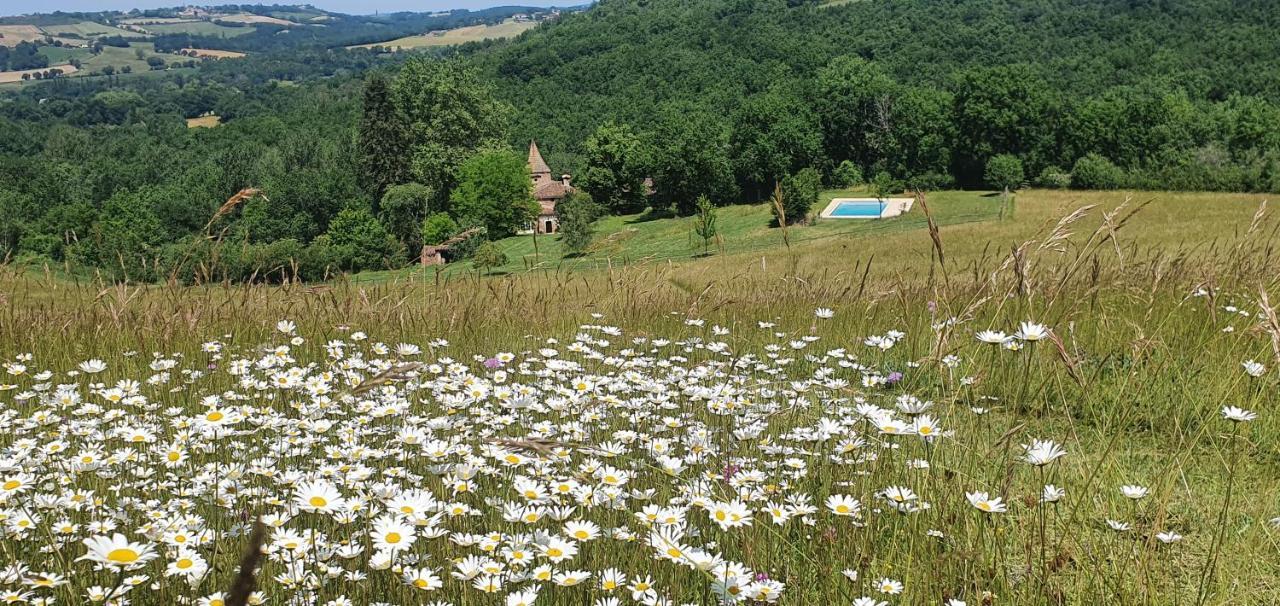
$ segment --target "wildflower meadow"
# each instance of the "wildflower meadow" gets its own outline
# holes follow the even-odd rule
[[[190,287],[114,284],[4,267],[0,350],[0,602],[39,604],[416,604],[487,605],[768,604],[943,605],[1275,603],[1280,574],[1280,474],[1276,396],[1280,343],[1274,224],[1264,207],[1238,217],[1212,244],[1130,238],[1144,211],[1134,201],[1061,208],[995,230],[986,244],[937,227],[915,233],[909,265],[880,271],[859,248],[834,255],[829,244],[684,265],[643,264],[584,272],[436,279],[423,275],[383,282]]]

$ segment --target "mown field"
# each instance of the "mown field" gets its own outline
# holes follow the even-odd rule
[[[165,34],[188,33],[193,35],[231,37],[246,35],[253,32],[254,28],[250,26],[242,27],[235,27],[222,25],[208,21],[188,21],[184,22],[151,24],[143,26],[148,32],[159,34]]]
[[[679,227],[652,222],[627,261],[476,277],[473,272],[401,275],[317,285],[202,287],[111,285],[10,266],[0,274],[0,399],[10,440],[2,452],[6,558],[26,564],[27,596],[149,604],[226,600],[246,548],[261,544],[256,602],[518,604],[731,603],[825,604],[1271,604],[1280,576],[1280,455],[1275,404],[1280,347],[1275,220],[1259,195],[1031,191],[1001,220],[981,194],[943,193],[928,198],[935,229],[912,214],[894,226],[796,228],[792,247],[742,242],[704,260],[638,254],[681,238]],[[746,240],[764,239],[747,207],[723,224]],[[249,533],[255,518],[267,523],[261,542]]]
[[[43,39],[46,34],[39,28],[33,25],[16,24],[14,25],[0,25],[0,44],[11,47],[16,46],[22,42],[32,42]]]
[[[137,38],[141,36],[136,32],[114,27],[109,25],[88,21],[84,21],[79,23],[58,25],[49,25],[40,27],[44,32],[54,35],[65,35],[72,34],[84,38],[92,38],[102,36],[111,36],[118,35],[127,38]]]
[[[40,52],[50,58],[51,67],[43,69],[58,68],[64,71],[64,77],[92,77],[91,72],[99,72],[107,66],[112,67],[117,78],[124,77],[121,72],[126,65],[133,72],[126,77],[145,77],[151,71],[146,59],[155,56],[163,58],[168,62],[186,60],[186,57],[165,53],[157,53],[152,42],[132,41],[129,47],[104,46],[101,52],[95,55],[87,49],[73,48],[41,47]],[[35,85],[37,81],[21,81],[21,72],[0,72],[0,84],[13,88]],[[81,61],[81,66],[78,70],[64,63],[74,58]],[[142,50],[142,58],[138,57],[138,50]]]
[[[1250,218],[1266,195],[1248,194],[1141,192],[1132,194],[1043,190],[1020,191],[1012,215],[1001,221],[999,194],[993,192],[947,191],[929,193],[926,199],[935,223],[952,235],[947,248],[954,262],[967,266],[986,260],[1055,219],[1076,209],[1131,197],[1130,205],[1148,204],[1132,220],[1136,226],[1129,235],[1134,246],[1160,246],[1199,251],[1232,234],[1216,229],[1200,237],[1188,237],[1187,230],[1197,230],[1206,225],[1231,225]],[[532,235],[515,236],[497,242],[509,259],[493,273],[517,273],[532,270],[578,270],[650,262],[686,261],[704,256],[703,244],[693,231],[694,218],[668,218],[646,214],[605,217],[594,226],[595,241],[581,257],[567,254],[558,235],[538,235],[536,256]],[[789,229],[792,256],[810,267],[844,272],[857,262],[873,259],[875,268],[893,272],[908,272],[927,263],[933,252],[922,207],[916,206],[908,215],[891,220],[817,219],[814,224]],[[712,255],[702,264],[731,266],[767,262],[785,247],[783,232],[772,225],[772,213],[767,204],[725,206],[717,212],[718,243],[711,245]],[[367,272],[352,277],[356,282],[383,281],[424,271],[414,268],[393,272]],[[872,197],[867,190],[834,190],[823,192],[815,209],[822,209],[835,197]],[[475,271],[466,261],[442,269],[448,273]],[[424,270],[430,275],[441,270],[435,267]]]
[[[513,37],[537,25],[537,22],[529,21],[523,22],[507,21],[499,24],[469,26],[438,32],[432,32],[420,35],[410,36],[379,43],[353,46],[349,48],[366,48],[381,47],[397,50],[410,50],[414,48],[455,45],[473,41]]]

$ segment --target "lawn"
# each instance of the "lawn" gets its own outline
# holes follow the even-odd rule
[[[536,26],[537,22],[523,22],[507,21],[499,24],[470,26],[406,37],[379,43],[354,46],[349,48],[365,48],[382,47],[397,50],[410,50],[414,48],[445,46],[460,44],[467,42],[491,39],[515,37],[521,33]]]
[[[0,481],[12,505],[1,545],[11,563],[29,566],[33,594],[75,604],[123,590],[134,604],[214,603],[231,584],[243,553],[265,548],[256,584],[266,602],[500,604],[536,600],[541,606],[632,603],[631,596],[699,604],[1271,604],[1280,581],[1280,417],[1277,223],[1256,195],[1032,191],[1019,193],[1013,214],[999,219],[995,199],[975,192],[939,192],[928,197],[936,234],[909,214],[899,224],[796,227],[791,250],[767,239],[768,211],[758,206],[724,208],[725,253],[690,260],[684,219],[614,220],[638,230],[630,263],[502,275],[403,273],[378,282],[190,287],[107,284],[0,265],[0,398],[11,443]],[[633,260],[655,249],[671,255],[655,263]],[[267,522],[262,540],[249,532],[255,518]],[[125,583],[131,575],[147,575],[147,588]]]

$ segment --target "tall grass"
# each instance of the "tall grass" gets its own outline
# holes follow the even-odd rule
[[[792,478],[769,469],[765,495],[808,494],[821,511],[807,524],[774,525],[760,512],[750,527],[723,532],[696,509],[688,515],[698,543],[786,583],[782,604],[847,603],[864,594],[896,604],[940,604],[953,597],[974,604],[1271,604],[1280,575],[1279,531],[1267,521],[1280,515],[1280,428],[1275,413],[1280,327],[1270,303],[1277,291],[1276,222],[1263,208],[1216,241],[1196,241],[1196,226],[1185,225],[1185,240],[1155,241],[1133,229],[1158,202],[1118,198],[1105,205],[1064,207],[1053,219],[1019,209],[1015,240],[977,241],[975,226],[938,227],[906,237],[928,255],[894,259],[893,249],[853,259],[831,246],[734,256],[684,264],[656,263],[578,272],[546,271],[496,278],[407,276],[387,282],[183,287],[76,281],[16,268],[3,269],[0,358],[32,351],[40,368],[63,372],[90,358],[106,359],[112,379],[149,377],[152,352],[198,370],[206,358],[200,344],[215,339],[248,356],[281,342],[276,321],[292,319],[306,341],[292,350],[298,365],[326,365],[325,343],[364,330],[374,340],[423,344],[423,362],[538,350],[549,336],[568,344],[588,324],[620,327],[619,343],[637,337],[727,342],[734,361],[809,334],[821,338],[777,375],[744,369],[741,381],[778,390],[836,364],[825,351],[846,347],[866,369],[843,388],[815,387],[780,399],[789,403],[756,418],[768,426],[761,439],[735,439],[736,420],[712,413],[689,393],[672,393],[676,414],[707,427],[717,453],[692,473],[707,475],[720,498],[730,501],[736,489],[721,478],[735,467],[782,463],[773,445],[802,445],[788,436],[840,415],[861,398],[888,408],[900,394],[927,399],[949,438],[883,437],[869,420],[843,428],[867,438],[856,465],[834,460],[817,444],[795,452],[808,471]],[[240,511],[225,511],[210,501],[195,506],[219,533],[206,579],[195,589],[169,580],[129,593],[134,604],[169,604],[231,587],[246,543],[246,519],[278,509],[289,491],[242,468],[268,446],[239,437],[237,447],[194,449],[191,469],[242,476]],[[544,444],[528,424],[450,426],[453,438],[477,450],[495,446],[552,462],[564,455],[576,467],[619,430],[656,431],[597,400],[574,412],[592,420],[591,440]],[[716,603],[704,574],[654,557],[643,535],[637,541],[591,541],[566,568],[648,575],[677,602]],[[462,605],[497,602],[452,578],[426,598],[389,571],[369,570],[367,552],[353,561],[329,565],[367,572],[368,580],[319,579],[309,593],[323,602],[343,595],[359,603],[445,599]],[[84,551],[76,542],[55,543],[61,564],[36,551],[42,539],[5,537],[5,559],[74,576],[56,592],[64,603],[77,603],[89,583],[110,586],[115,577],[73,560]],[[239,390],[235,378],[212,370],[172,391],[148,387],[151,398],[198,413],[200,395]],[[686,485],[659,472],[642,452],[631,452],[610,463],[631,468],[657,504],[679,499]],[[975,342],[978,329],[1014,330],[1022,320],[1043,323],[1053,334],[1014,351]],[[529,532],[477,497],[479,515],[449,522],[451,532]],[[416,544],[415,556],[446,578],[453,560],[478,551],[441,539]],[[299,514],[289,527],[319,529],[331,537],[366,542],[367,519],[348,527],[313,514]],[[267,557],[257,575],[258,588],[278,604],[303,591],[277,582],[284,565]],[[1064,445],[1068,456],[1043,468],[1023,464],[1021,445],[1048,438]],[[444,500],[450,491],[427,461],[374,460],[374,469],[407,468]],[[876,494],[890,486],[908,486],[931,506],[921,513],[897,514]],[[593,580],[579,588],[544,588],[538,604],[582,604],[603,596]],[[830,515],[821,505],[832,494],[856,495],[867,510],[858,525]],[[478,476],[476,495],[511,500],[510,471]],[[279,469],[312,469],[324,463],[326,435],[311,451],[281,457]],[[411,410],[423,418],[472,414],[420,393]],[[635,526],[632,511],[597,508],[581,515],[607,528]],[[111,494],[112,480],[82,473],[74,484],[116,498],[145,496],[127,482],[124,494]],[[965,494],[977,491],[1004,498],[1009,512],[987,515],[968,505]],[[19,390],[0,392],[0,400],[18,418],[30,418],[41,406],[10,396],[31,386],[18,377]],[[713,368],[725,356],[690,346],[676,366]],[[906,335],[888,350],[864,346],[864,339],[893,329]],[[1233,424],[1221,419],[1224,404],[1259,412],[1254,422]],[[903,372],[894,385],[862,385],[858,376]],[[1045,483],[1066,488],[1064,499],[1040,503]],[[1134,501],[1119,492],[1126,483],[1147,487],[1149,496]],[[902,595],[880,594],[879,579],[903,581]],[[583,371],[602,378],[614,371],[594,360]],[[1241,367],[1249,359],[1266,366],[1256,378]],[[815,320],[814,308],[833,308],[835,317]],[[408,388],[388,376],[386,394]],[[350,407],[368,393],[335,400]],[[389,447],[388,436],[369,437],[375,446]],[[121,521],[126,530],[142,524],[137,517]]]

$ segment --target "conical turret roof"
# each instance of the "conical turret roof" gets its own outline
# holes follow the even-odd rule
[[[535,141],[531,141],[528,157],[528,164],[532,175],[545,174],[550,175],[551,171],[549,167],[542,157]]]

